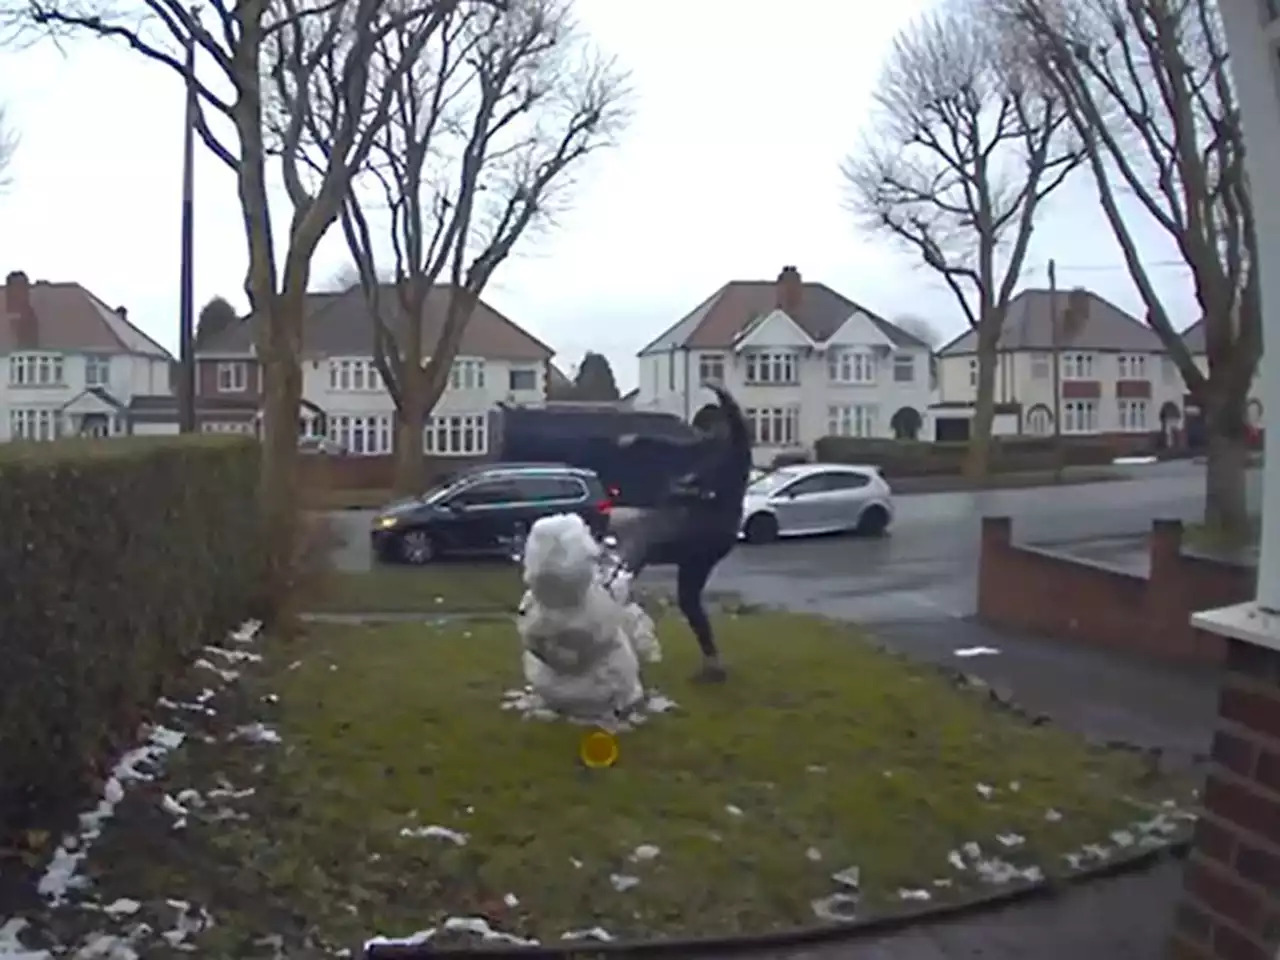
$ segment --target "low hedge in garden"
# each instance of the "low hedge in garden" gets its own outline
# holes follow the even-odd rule
[[[249,613],[258,600],[262,541],[255,501],[258,443],[244,438],[186,437],[64,441],[44,444],[12,443],[0,448],[0,573],[7,589],[0,612],[0,828],[7,837],[68,804],[94,783],[106,752],[129,736],[175,666]]]
[[[815,445],[815,458],[822,462],[875,464],[889,477],[944,475],[956,474],[962,471],[969,445],[965,442],[932,442],[890,439],[829,436],[819,439]],[[1002,437],[992,439],[990,466],[991,473],[1031,472],[1055,469],[1059,455],[1054,437]],[[1071,438],[1062,440],[1062,458],[1065,465],[1090,466],[1109,464],[1116,455],[1115,447],[1105,439]]]

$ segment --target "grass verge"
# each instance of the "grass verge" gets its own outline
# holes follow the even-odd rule
[[[1250,517],[1249,529],[1244,537],[1229,535],[1217,528],[1202,523],[1185,525],[1183,533],[1183,543],[1187,547],[1204,552],[1213,553],[1233,553],[1257,546],[1260,535],[1261,517]]]
[[[379,566],[367,571],[326,573],[304,601],[305,610],[321,613],[483,613],[514,612],[522,592],[519,569],[513,564],[496,561],[489,563],[436,563],[423,568]]]
[[[718,626],[734,676],[721,688],[688,684],[696,653],[684,627],[668,617],[660,626],[667,657],[649,679],[680,706],[621,736],[621,760],[612,770],[587,772],[576,763],[580,727],[520,718],[498,708],[504,691],[520,682],[516,640],[509,623],[315,628],[249,670],[213,713],[177,710],[193,734],[173,756],[164,779],[129,795],[86,864],[99,904],[125,896],[140,905],[132,921],[176,898],[202,906],[216,921],[191,941],[206,956],[250,956],[268,941],[317,951],[356,944],[369,934],[407,935],[454,917],[478,916],[506,932],[553,943],[570,931],[601,926],[615,936],[651,937],[755,932],[814,922],[814,901],[839,891],[832,873],[858,867],[863,915],[962,896],[1034,867],[1052,876],[1137,843],[1174,828],[1164,814],[1188,801],[1187,785],[1161,778],[1135,754],[1104,750],[994,707],[940,673],[878,652],[850,627],[788,614],[723,616]],[[250,743],[234,734],[237,725],[260,720],[279,733],[280,742]],[[52,921],[66,942],[73,912],[65,909]],[[178,829],[166,796],[186,808]],[[459,832],[461,845],[429,827]],[[73,914],[99,924],[103,911]]]

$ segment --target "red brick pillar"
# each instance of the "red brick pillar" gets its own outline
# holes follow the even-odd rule
[[[1164,657],[1189,657],[1194,645],[1194,634],[1188,622],[1189,606],[1183,591],[1181,553],[1183,534],[1182,521],[1174,519],[1158,519],[1153,521],[1148,541],[1150,567],[1145,601],[1146,611],[1145,623],[1146,635],[1142,639],[1143,648]]]
[[[979,617],[1000,621],[1003,612],[1000,600],[1002,590],[1007,589],[1007,585],[1003,585],[1005,564],[1011,539],[1011,522],[1009,517],[982,517],[977,598],[977,613]]]
[[[1280,956],[1280,651],[1231,638],[1228,651],[1210,767],[1193,848],[1186,867],[1183,896],[1178,908],[1170,957],[1179,960],[1274,960]]]

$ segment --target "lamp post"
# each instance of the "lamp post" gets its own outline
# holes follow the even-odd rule
[[[184,120],[180,263],[179,369],[178,410],[179,432],[191,433],[196,431],[195,396],[193,253],[194,138],[198,106],[194,72],[196,43],[193,32],[187,37],[185,67],[186,106]],[[198,13],[193,9],[193,21]]]

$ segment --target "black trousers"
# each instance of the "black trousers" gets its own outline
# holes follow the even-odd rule
[[[624,566],[637,577],[647,565],[674,565],[677,569],[677,604],[690,627],[705,659],[718,657],[718,650],[703,600],[705,588],[715,568],[732,550],[736,543],[741,517],[699,506],[673,506],[652,510],[619,536],[619,553]]]

